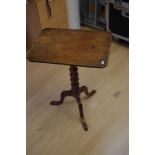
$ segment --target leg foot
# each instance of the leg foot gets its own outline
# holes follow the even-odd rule
[[[83,108],[80,98],[76,98],[76,99],[78,103],[79,111],[82,124],[85,131],[89,130],[88,129],[88,127],[86,121],[84,117]]]
[[[65,98],[65,97],[70,96],[72,96],[72,91],[70,90],[66,91],[64,91],[61,93],[61,97],[60,101],[51,101],[50,104],[53,105],[58,105],[62,104]]]
[[[84,92],[88,97],[89,97],[93,96],[96,92],[96,90],[92,90],[89,94],[88,89],[86,86],[82,86],[81,88],[80,86],[80,93]]]

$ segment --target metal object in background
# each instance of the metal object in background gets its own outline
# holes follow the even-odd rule
[[[111,32],[114,37],[118,39],[122,39],[126,41],[129,41],[129,0],[80,0],[80,3],[81,23],[88,26],[102,30],[106,30]]]
[[[80,0],[80,7],[81,19],[81,23],[95,28],[105,30],[106,26],[105,14],[106,0]]]
[[[112,32],[112,34],[115,38],[120,39],[127,41],[129,41],[129,0],[108,0],[108,2],[106,6],[106,30]]]

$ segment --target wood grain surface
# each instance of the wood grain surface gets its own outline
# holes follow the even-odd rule
[[[36,62],[52,63],[70,65],[88,66],[91,67],[104,67],[107,65],[108,57],[110,49],[111,41],[111,35],[109,32],[97,31],[80,30],[62,29],[58,29],[49,28],[42,30],[32,49],[30,51],[27,56],[28,60]]]
[[[102,69],[95,68],[79,67],[80,86],[87,85],[89,90],[96,89],[97,93],[92,97],[88,99],[86,98],[85,94],[81,94],[84,109],[85,117],[87,121],[89,129],[87,133],[81,128],[78,110],[75,100],[71,97],[66,98],[63,105],[57,107],[49,105],[49,101],[59,99],[61,90],[66,89],[70,89],[69,71],[68,70],[69,66],[45,64],[43,63],[31,63],[27,61],[27,146],[27,155],[129,155],[129,120],[128,115],[129,88],[128,83],[129,73],[128,64],[129,56],[128,47],[122,45],[114,42],[113,41],[109,58],[109,64],[106,68]]]

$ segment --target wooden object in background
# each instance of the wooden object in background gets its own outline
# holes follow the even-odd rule
[[[40,32],[41,28],[41,27],[38,14],[37,8],[36,4],[34,0],[28,0],[26,6],[26,45],[27,49],[31,48],[34,42],[37,38]]]
[[[50,5],[47,5],[47,0],[39,0],[35,0],[37,7],[40,21],[42,30],[44,28],[50,27],[48,28],[68,28],[68,24],[67,11],[66,0],[48,0],[49,1],[48,4]],[[50,9],[51,11],[51,16],[50,13]]]
[[[30,49],[32,46],[35,40],[36,40],[41,29],[48,28],[68,28],[67,7],[66,9],[66,0],[28,0],[26,6],[26,39],[27,43],[26,45],[27,49]]]
[[[31,61],[41,62],[48,63],[54,63],[70,65],[76,65],[94,67],[104,67],[108,64],[107,63],[109,53],[109,49],[111,42],[111,35],[109,32],[97,31],[80,30],[62,29],[44,29],[40,34],[34,45],[32,50],[31,51],[28,55],[28,59]]]

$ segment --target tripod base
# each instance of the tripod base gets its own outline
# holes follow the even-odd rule
[[[88,127],[85,119],[84,116],[82,103],[80,98],[80,94],[84,92],[87,96],[88,97],[89,97],[93,96],[96,92],[97,91],[93,90],[90,92],[88,92],[88,88],[85,86],[79,87],[78,78],[77,66],[70,66],[70,70],[71,84],[71,88],[72,86],[71,90],[64,91],[61,93],[61,97],[59,101],[51,101],[50,104],[53,105],[58,105],[62,104],[65,98],[65,97],[69,96],[73,96],[76,100],[78,104],[80,116],[83,127],[86,132],[88,129]]]

